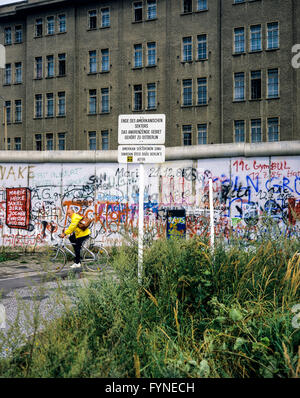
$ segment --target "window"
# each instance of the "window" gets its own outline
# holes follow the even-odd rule
[[[51,133],[47,133],[46,136],[46,150],[50,151],[54,150],[54,143],[53,134]]]
[[[7,150],[11,150],[11,139],[9,138],[7,138]],[[5,138],[4,141],[5,143]]]
[[[47,93],[46,96],[46,116],[49,117],[54,117],[54,97],[53,93]]]
[[[200,11],[207,10],[207,0],[197,0],[197,11]]]
[[[105,8],[101,9],[101,26],[102,28],[109,27],[110,25],[110,9],[108,8]]]
[[[245,100],[245,76],[243,72],[239,73],[235,73],[234,76],[234,100],[237,101],[241,101]]]
[[[61,53],[63,54],[58,54],[58,76],[64,76],[66,73],[66,57],[65,53]]]
[[[22,64],[21,62],[17,62],[16,64],[15,62],[15,83],[18,84],[22,83]]]
[[[4,30],[5,42],[4,40],[5,45],[9,45],[12,44],[12,32],[11,27],[6,27]]]
[[[43,62],[42,57],[36,57],[35,60],[35,78],[37,79],[41,79],[43,76]]]
[[[91,29],[96,29],[97,27],[97,11],[95,10],[93,10],[88,12],[88,28]]]
[[[234,138],[235,142],[245,142],[245,124],[244,120],[236,120],[234,123]]]
[[[89,150],[95,150],[97,149],[96,144],[96,131],[90,131],[88,134],[88,140],[89,140],[88,142]]]
[[[108,72],[110,68],[109,57],[109,49],[102,49],[101,52],[101,71],[104,72]]]
[[[65,92],[58,92],[58,116],[65,116],[66,112],[66,105],[65,96]]]
[[[96,89],[91,89],[93,90],[89,90],[89,114],[96,114],[97,112],[97,93]]]
[[[134,45],[134,67],[137,68],[142,67],[143,56],[142,51],[142,44],[138,44]]]
[[[58,133],[58,150],[64,150],[66,149],[65,134],[66,133]]]
[[[5,101],[6,116],[6,120],[8,124],[11,123],[12,119],[11,121],[11,101]]]
[[[22,101],[20,100],[15,100],[15,122],[17,123],[21,123],[22,121]]]
[[[268,76],[267,89],[268,93],[267,94],[267,98],[278,98],[279,94],[279,84],[278,73],[278,69],[269,69],[268,72]]]
[[[109,148],[109,134],[108,130],[105,130],[101,131],[101,146],[102,150],[108,150]]]
[[[207,143],[207,124],[198,124],[197,128],[198,130],[198,145],[208,144]]]
[[[36,94],[35,97],[35,118],[41,118],[42,116],[42,105],[43,107],[42,99],[42,94]]]
[[[135,111],[143,110],[142,109],[142,85],[134,85],[134,105],[133,107]]]
[[[53,55],[49,55],[46,57],[47,63],[47,76],[48,78],[53,77],[54,77],[54,57]]]
[[[182,105],[185,106],[191,106],[192,104],[192,79],[186,79],[182,81],[183,87],[183,101]]]
[[[262,42],[261,29],[261,25],[250,26],[250,51],[261,51],[262,49]]]
[[[65,33],[66,31],[66,16],[63,14],[62,14],[58,16],[58,32],[61,33]]]
[[[267,26],[267,49],[278,49],[279,47],[279,26],[278,22],[274,22],[272,23],[268,23]]]
[[[89,51],[89,73],[96,73],[97,71],[97,55],[96,50],[92,50],[94,51]]]
[[[261,71],[252,71],[251,74],[251,99],[254,100],[261,99]]]
[[[192,126],[190,125],[183,125],[183,130],[182,128],[183,134],[183,146],[192,145]]]
[[[192,0],[183,0],[183,13],[191,13],[192,11]]]
[[[134,8],[134,22],[137,22],[142,21],[143,15],[143,6],[142,2],[137,2],[133,4]]]
[[[53,35],[55,33],[54,24],[54,18],[53,16],[49,16],[48,18],[47,16],[47,34],[49,35]]]
[[[42,151],[42,134],[35,134],[35,150],[40,151]]]
[[[235,28],[234,31],[234,53],[244,53],[245,51],[245,31],[243,27],[239,28]]]
[[[11,64],[6,64],[5,67],[5,79],[4,81],[6,85],[11,84],[12,80],[12,71]]]
[[[101,88],[101,113],[108,113],[109,111],[109,88]]]
[[[43,34],[43,22],[42,18],[38,18],[37,20],[36,18],[35,29],[35,36],[37,37],[41,37]]]
[[[156,0],[148,0],[147,3],[147,18],[148,20],[155,19],[157,16],[157,7]]]
[[[198,97],[197,104],[199,105],[203,105],[207,104],[207,79],[205,78],[199,78],[197,79],[198,89]]]
[[[15,137],[14,140],[14,149],[17,150],[21,150],[22,147],[21,142],[21,137]]]
[[[261,124],[261,120],[259,119],[253,119],[255,120],[251,120],[251,142],[254,143],[261,142],[262,140]]]
[[[235,5],[236,4],[240,3],[244,3],[246,1],[244,0],[234,0]]]
[[[279,141],[279,122],[278,118],[269,118],[268,121],[268,141],[271,142]]]
[[[207,34],[197,35],[198,46],[197,47],[197,59],[200,60],[207,59]]]
[[[147,66],[155,66],[156,64],[156,43],[154,42],[150,42],[148,43],[147,44]]]
[[[192,37],[187,37],[183,38],[183,57],[182,55],[183,62],[187,62],[192,61]]]
[[[156,84],[154,83],[150,83],[148,84],[147,85],[147,109],[155,109],[156,107]]]
[[[23,26],[19,25],[15,27],[15,43],[22,43],[23,40],[22,35],[23,37],[22,31],[22,27]]]

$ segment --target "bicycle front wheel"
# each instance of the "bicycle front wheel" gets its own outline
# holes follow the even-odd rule
[[[47,255],[46,262],[44,266],[44,270],[47,272],[57,272],[61,271],[66,263],[66,255],[64,251],[58,248],[50,248]]]
[[[103,247],[97,248],[99,247],[94,247],[93,250],[95,256],[96,257],[92,260],[85,261],[89,256],[87,252],[85,253],[83,258],[85,263],[86,268],[90,271],[95,272],[99,272],[101,271],[107,266],[109,257],[108,251],[104,248]]]

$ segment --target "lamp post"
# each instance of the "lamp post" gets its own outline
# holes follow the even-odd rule
[[[4,104],[4,139],[5,143],[4,148],[6,150],[8,149],[7,140],[7,109],[5,100],[1,95],[0,98],[3,100]]]

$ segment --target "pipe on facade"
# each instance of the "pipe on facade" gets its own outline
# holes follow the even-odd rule
[[[253,144],[247,143],[238,143],[190,146],[170,147],[166,147],[166,161],[177,160],[183,160],[237,157],[255,157],[278,156],[300,156],[300,140],[296,141],[288,141],[260,143]],[[0,162],[3,163],[118,163],[118,150],[100,151],[81,150],[65,151],[6,151],[0,150]]]

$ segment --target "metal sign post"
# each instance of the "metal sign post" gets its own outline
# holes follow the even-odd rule
[[[209,195],[210,213],[210,243],[212,251],[213,253],[214,251],[214,217],[213,198],[213,191],[212,180],[210,177],[209,182]]]
[[[145,177],[144,164],[164,163],[165,159],[165,145],[160,145],[165,143],[165,114],[148,114],[136,115],[132,114],[130,115],[119,115],[118,124],[118,163],[139,163],[139,208],[138,263],[138,281],[141,285],[143,270],[143,248],[144,226],[144,199]]]
[[[139,169],[139,225],[138,246],[138,281],[140,284],[142,279],[143,263],[143,247],[144,225],[144,185],[145,187],[144,178],[144,164],[140,164]]]

